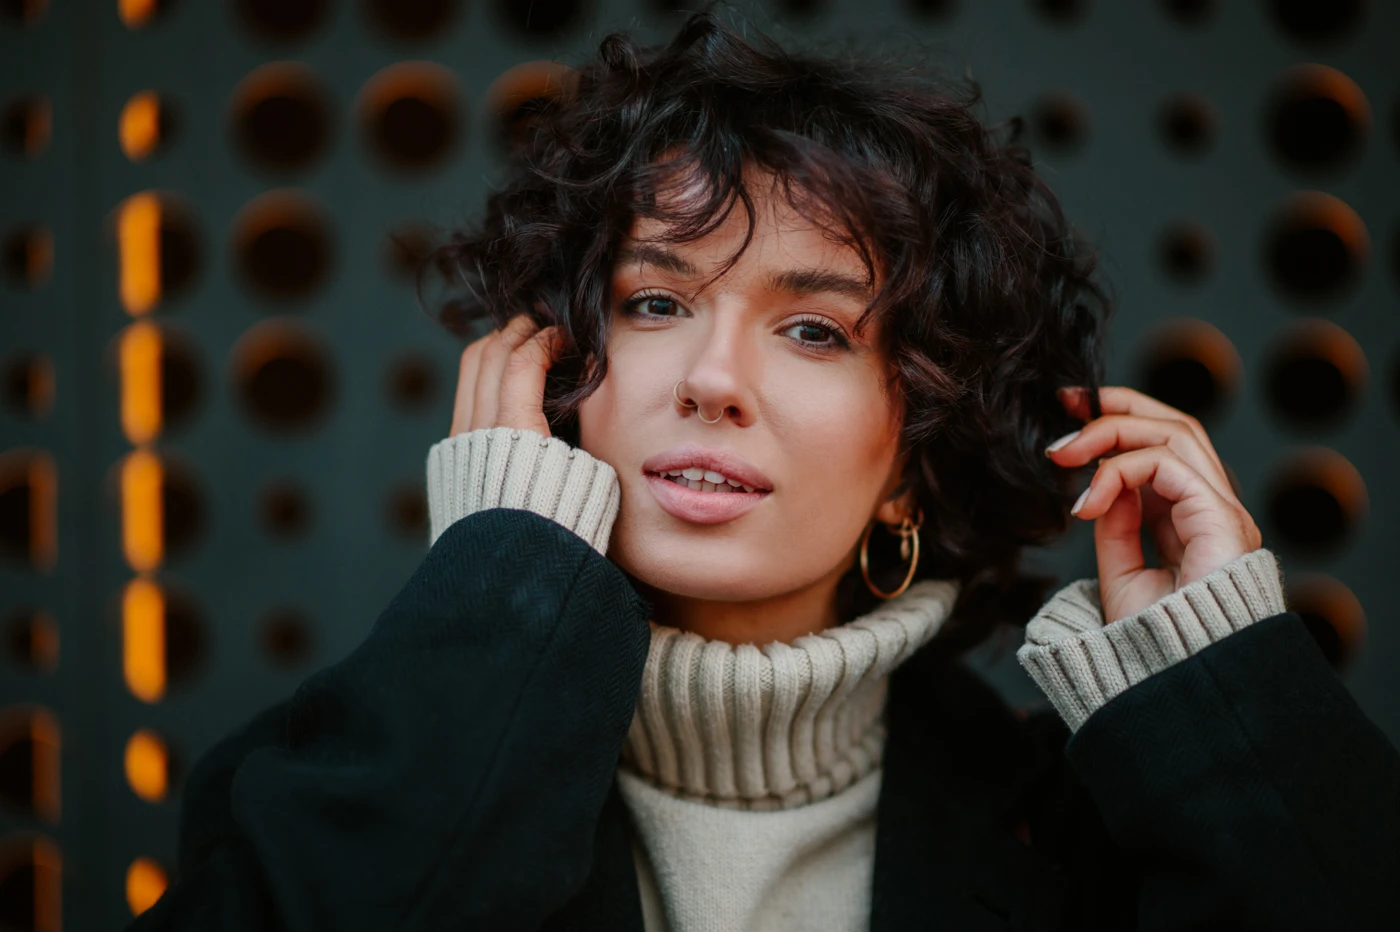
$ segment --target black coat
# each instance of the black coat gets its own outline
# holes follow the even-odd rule
[[[263,712],[203,755],[186,782],[175,883],[131,929],[210,930],[635,930],[643,929],[627,814],[613,781],[649,647],[648,608],[617,567],[565,528],[532,513],[495,508],[462,518],[444,532],[364,640],[346,659],[309,677],[290,699]],[[1022,720],[964,664],[921,649],[891,675],[882,791],[878,801],[872,930],[1400,930],[1400,754],[1355,703],[1295,613],[1285,612],[1251,625],[1130,688],[1095,712],[1074,735],[1050,710]]]

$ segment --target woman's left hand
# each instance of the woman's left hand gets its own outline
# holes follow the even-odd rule
[[[1129,616],[1263,545],[1260,531],[1235,494],[1222,464],[1198,420],[1132,388],[1105,385],[1099,394],[1103,416],[1091,421],[1086,389],[1059,389],[1060,400],[1072,415],[1088,421],[1075,437],[1048,455],[1060,466],[1077,467],[1099,458],[1098,468],[1078,506],[1077,517],[1093,521],[1101,602],[1106,624]],[[1146,568],[1140,533],[1145,523],[1153,537],[1162,567]]]

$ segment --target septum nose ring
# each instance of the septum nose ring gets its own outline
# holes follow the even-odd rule
[[[708,424],[718,423],[723,418],[724,414],[723,409],[719,416],[713,420],[709,420],[704,418],[697,402],[688,402],[682,399],[679,393],[679,385],[686,381],[682,379],[677,382],[673,388],[673,395],[678,403],[683,407],[696,409],[697,415],[702,422]]]

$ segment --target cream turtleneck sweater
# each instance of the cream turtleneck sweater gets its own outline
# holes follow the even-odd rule
[[[633,844],[646,932],[806,929],[861,930],[868,928],[877,806],[885,732],[882,720],[890,673],[937,634],[959,592],[958,579],[923,580],[862,618],[785,643],[731,645],[651,622],[651,641],[635,715],[619,763],[618,783],[637,829]],[[1285,610],[1280,572],[1271,552],[1261,547],[1129,617],[1105,625],[1094,579],[1079,579],[1058,591],[1028,624],[1017,658],[1073,731],[1109,699],[1163,668],[1253,622]],[[475,511],[497,507],[531,510],[568,528],[604,554],[621,497],[612,467],[559,440],[528,431],[494,428],[455,435],[432,446],[426,461],[431,543],[453,522]]]

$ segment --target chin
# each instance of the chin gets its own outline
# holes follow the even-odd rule
[[[698,534],[674,533],[629,534],[625,528],[617,528],[607,554],[620,568],[645,585],[677,597],[711,601],[755,601],[772,597],[801,584],[786,585],[763,555],[763,549],[756,546],[737,546],[733,539],[705,541]]]

